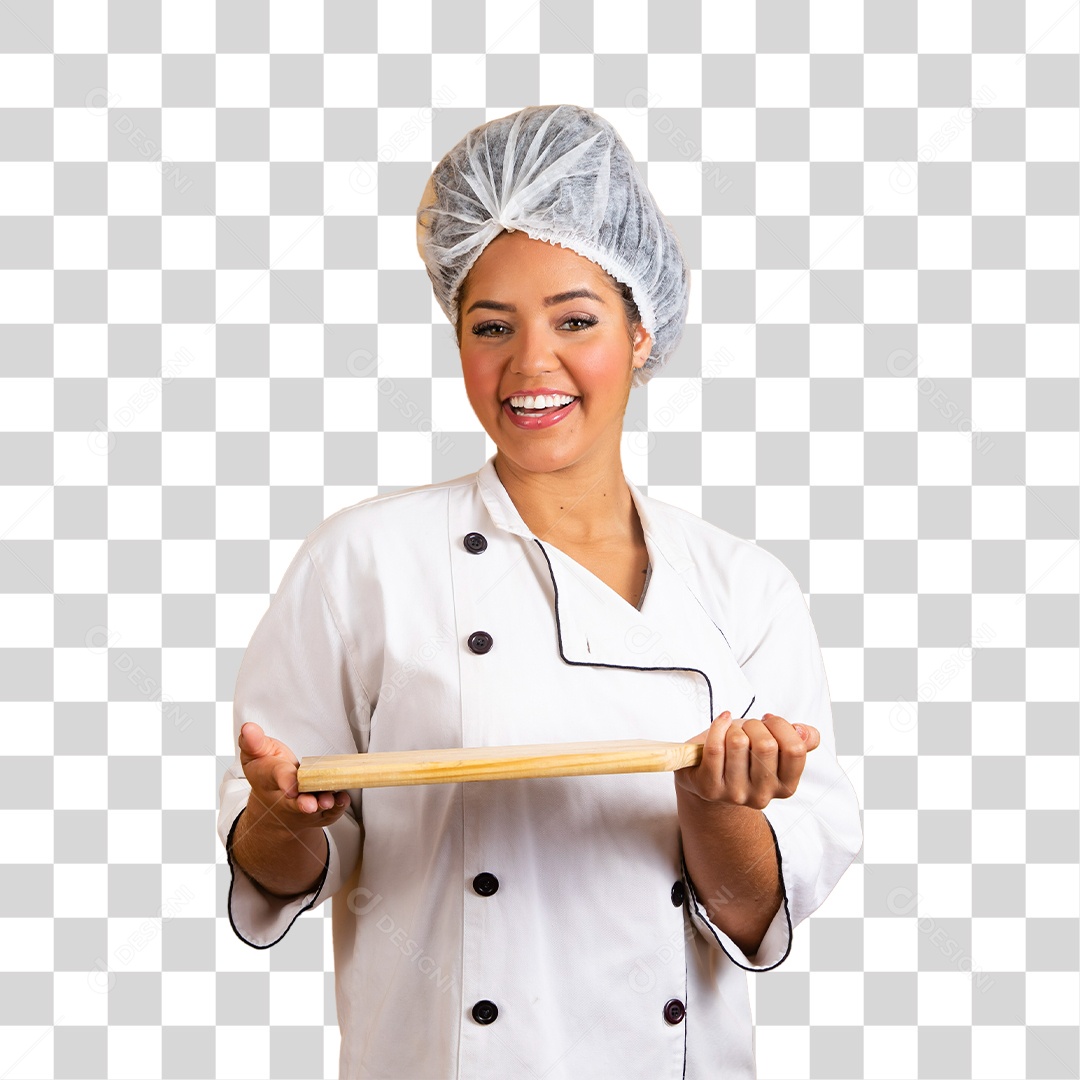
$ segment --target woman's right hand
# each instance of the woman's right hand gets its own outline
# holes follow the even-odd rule
[[[257,723],[249,721],[242,725],[239,739],[240,761],[251,788],[248,805],[256,804],[260,820],[272,819],[284,829],[293,832],[299,828],[322,827],[332,824],[346,812],[351,800],[348,791],[299,792],[297,783],[298,759],[284,743],[266,735]]]

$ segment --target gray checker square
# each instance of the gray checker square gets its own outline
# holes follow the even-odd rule
[[[216,159],[221,162],[238,161],[268,161],[270,154],[270,114],[268,108],[217,108],[216,113]]]

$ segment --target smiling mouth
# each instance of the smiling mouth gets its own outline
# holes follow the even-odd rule
[[[522,416],[541,416],[548,415],[566,408],[580,400],[580,396],[574,396],[571,401],[558,404],[544,408],[537,408],[527,409],[523,407],[518,407],[511,404],[510,398],[505,399],[503,403],[504,407],[509,408],[515,415]]]

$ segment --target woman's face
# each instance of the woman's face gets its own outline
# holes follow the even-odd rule
[[[467,396],[485,430],[503,454],[525,471],[547,472],[587,460],[605,467],[619,458],[623,419],[635,369],[643,366],[652,348],[652,336],[639,326],[628,327],[625,307],[616,283],[597,264],[571,250],[515,232],[501,232],[484,250],[469,272],[460,295],[460,352]],[[542,416],[515,416],[509,398],[540,391],[575,397],[573,402],[544,410]]]

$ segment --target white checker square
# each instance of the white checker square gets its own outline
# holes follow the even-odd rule
[[[270,208],[269,188],[270,184],[269,164],[256,162],[228,162],[216,164],[216,211],[219,216],[268,215]]]
[[[107,657],[91,655],[85,648],[59,647],[55,649],[54,672],[55,701],[60,702],[94,700],[105,700],[107,696],[108,678]],[[57,589],[66,581],[72,582],[72,592],[78,580],[85,589],[87,573],[79,580],[77,567],[62,566],[58,554],[56,578],[60,579]],[[82,693],[78,692],[81,685]]]
[[[920,270],[949,269],[972,270],[972,220],[970,216],[958,215],[920,215],[917,221],[918,264]]]
[[[918,332],[919,350],[913,370],[901,358],[896,365],[897,372],[905,374],[910,370],[922,377],[970,377],[972,372],[972,333],[970,324],[960,323],[933,323],[920,326]]]
[[[971,291],[972,297],[971,316],[974,323],[1007,323],[1022,324],[1025,319],[1025,274],[1022,269],[1010,270],[973,270],[971,277]]]
[[[810,265],[814,270],[831,270],[842,269],[861,270],[863,266],[864,236],[864,221],[862,217],[826,215],[815,215],[809,219]],[[856,368],[851,374],[862,374]],[[821,324],[823,328],[834,324]]]
[[[1024,972],[1026,964],[1026,921],[1023,917],[1011,918],[997,918],[977,917],[972,920],[972,953],[977,970],[1006,972],[1015,971]]]
[[[1025,866],[1025,912],[1028,918],[1075,918],[1078,904],[1080,904],[1080,868],[1075,864],[1032,864]]]
[[[162,975],[162,1016],[167,1017],[170,1026],[188,1025],[214,1028],[216,1021],[216,973],[196,971],[164,971]]]
[[[251,431],[263,431],[269,428],[269,379],[261,378],[220,376],[215,380],[217,429],[224,432]]]
[[[216,1026],[215,1031],[215,1071],[222,1080],[249,1080],[252,1074],[262,1076],[270,1073],[268,1028],[258,1026]],[[228,923],[224,920],[224,931],[231,938],[235,939],[235,935]],[[237,945],[249,953],[257,952],[237,940]],[[339,1060],[335,1057],[328,1060],[334,1061]]]
[[[165,687],[182,688],[179,692],[198,701],[213,701],[216,697],[215,651],[212,647],[199,648],[177,648],[164,650],[162,661],[162,680]],[[174,696],[165,691],[164,696],[166,701],[174,700]],[[189,808],[207,805],[204,797],[202,802]],[[155,689],[160,696],[163,692],[160,686]],[[202,790],[205,796],[206,786]]]
[[[355,162],[325,162],[323,166],[324,195],[322,199],[327,212],[345,215],[378,215],[377,185],[377,172],[375,163]]]
[[[216,0],[162,0],[162,52],[172,54],[214,53],[216,45]]]
[[[973,104],[979,101],[989,101],[992,108],[1023,108],[1026,104],[1027,55],[1023,53],[973,53],[971,57]]]
[[[924,902],[925,910],[931,912],[938,919],[970,918],[972,914],[972,867],[968,864],[921,863],[918,869],[918,887]]]
[[[810,54],[790,53],[757,53],[755,65],[755,104],[757,108],[805,109],[810,107]],[[663,85],[655,83],[650,79],[650,85]]]
[[[756,166],[756,215],[800,216],[809,214],[809,203],[810,175],[809,162],[758,162]]]
[[[53,541],[54,569],[53,589],[56,593],[75,592],[107,593],[107,540],[57,540]],[[92,459],[101,462],[101,476],[92,479],[88,477],[76,478],[67,470],[60,471],[64,479],[74,483],[106,484],[104,472],[105,458],[86,453],[87,443],[83,433],[72,433],[78,442],[66,439],[64,449],[70,452],[74,447],[73,459],[76,454],[84,460]],[[64,700],[106,700],[103,692],[101,696],[65,698]],[[105,673],[103,668],[99,675],[103,681]],[[56,441],[61,442],[57,434]]]
[[[0,402],[0,431],[51,432],[54,421],[54,382],[52,378],[23,377],[6,377],[4,384],[6,395]],[[7,539],[17,538],[19,530],[34,527],[40,530],[33,538],[40,539],[50,536],[51,522],[43,520],[39,501],[31,518],[21,517],[22,513],[31,511],[29,504],[26,511],[22,511],[23,505],[32,502],[22,491],[14,491],[14,498],[20,509],[20,517],[17,523],[5,530],[4,535]]]
[[[918,547],[918,588],[920,593],[965,593],[971,590],[971,544],[969,540],[920,540]]]
[[[651,97],[649,103],[654,109],[689,108],[700,109],[702,105],[702,57],[700,53],[652,53],[647,55],[647,87],[663,88]],[[564,97],[558,100],[576,100]],[[632,97],[626,104],[633,104]],[[764,104],[759,98],[758,105]]]
[[[972,810],[972,863],[1004,863],[1023,864],[1025,860],[1026,841],[1024,810]]]
[[[864,320],[866,324],[885,323],[914,323],[918,321],[918,274],[916,270],[865,270],[864,275]]]
[[[937,393],[941,394],[941,409],[945,412],[955,412],[954,422],[960,430],[948,431],[924,431],[919,433],[917,444],[917,483],[923,487],[946,486],[970,486],[972,474],[972,438],[966,429],[971,422],[959,405],[943,390],[935,387],[935,393],[930,396],[930,401],[935,402]]]
[[[720,163],[746,161],[752,161],[756,153],[756,133],[755,112],[754,108],[722,107],[703,107],[701,111],[702,137],[702,159],[706,179],[723,190],[726,185]],[[758,163],[756,169],[759,179],[763,169],[788,165],[793,163]],[[746,213],[750,214],[750,206],[746,206]],[[650,164],[650,190],[652,167]]]
[[[378,12],[378,50],[379,54],[410,53],[430,54],[433,49],[430,5],[424,3],[380,4]],[[535,41],[538,36],[539,16],[531,6],[527,7],[518,0],[525,15],[535,16],[526,20],[531,35],[535,35],[533,47],[522,49],[509,47],[505,37],[498,43],[503,46],[502,51],[535,51]],[[514,31],[520,31],[523,27],[514,25],[518,23],[517,4],[506,3],[505,9],[499,8],[497,22],[500,34],[507,25]],[[477,40],[478,49],[482,47],[483,27],[474,24],[471,29]],[[489,35],[495,13],[488,10]],[[274,0],[283,4],[290,0]],[[496,51],[490,45],[488,51]]]
[[[912,53],[866,53],[864,57],[864,107],[869,108],[916,108],[918,104],[918,56]]]
[[[376,379],[334,378],[327,377],[326,382],[326,397],[324,407],[324,427],[327,432],[369,432],[377,430],[378,393]],[[464,407],[469,411],[465,420],[471,427],[459,426],[456,422],[459,414],[455,413],[448,417],[440,411],[442,399],[441,384],[452,380],[435,379],[433,383],[432,396],[438,430],[472,431],[480,426],[466,400]],[[351,498],[341,494],[352,503],[366,497],[358,494]]]
[[[1080,481],[1080,438],[1076,432],[1028,432],[1026,436],[1025,480],[1031,486],[1052,485],[1076,486]]]
[[[1001,592],[997,593],[976,593],[971,597],[972,611],[972,628],[971,648],[1023,648],[1026,640],[1025,618],[1024,609],[1020,604],[1022,594]]]
[[[129,649],[160,648],[162,643],[162,599],[159,593],[111,593],[108,597],[108,628],[116,637],[110,635],[108,642],[110,648]],[[148,534],[160,532],[160,487],[152,488],[133,488],[136,492],[147,493],[151,490],[157,492],[156,502],[147,500],[144,513],[155,519],[155,525],[142,531]],[[110,527],[110,539],[127,539],[123,534],[126,530],[121,527],[121,535],[114,537]],[[109,510],[111,524],[113,507],[110,502]],[[99,639],[104,645],[105,635],[101,632]],[[111,496],[117,491],[115,487],[109,490]]]
[[[651,162],[649,166],[649,187],[666,216],[691,215],[700,215],[702,210],[701,195],[702,190],[700,164],[693,162]]]
[[[864,161],[863,168],[864,194],[863,199],[867,215],[873,214],[883,216],[911,216],[917,214],[917,171],[913,163],[898,161]]]
[[[702,433],[702,484],[707,485],[732,486],[753,486],[755,478],[755,467],[756,453],[753,435],[746,433],[709,431]],[[642,454],[647,458],[648,438],[642,440]]]
[[[1077,216],[1051,215],[1032,216],[1025,218],[1025,269],[1056,269],[1060,270],[1075,269],[1080,263],[1080,220]]]
[[[152,162],[109,162],[107,168],[108,194],[108,211],[110,215],[160,215],[162,210],[162,177],[160,165]]]
[[[861,594],[863,590],[863,546],[861,541],[856,539],[811,540],[809,541],[810,559],[810,587],[813,592],[831,592]]]
[[[129,108],[160,108],[162,104],[162,58],[160,54],[140,53],[110,53],[107,58],[107,83],[114,119]]]
[[[215,322],[225,325],[234,324],[266,323],[269,319],[269,274],[266,270],[249,269],[245,270],[217,270],[215,276]],[[218,420],[219,430],[222,421],[219,413]]]
[[[161,292],[162,288],[162,273],[157,270],[110,270],[107,274],[107,291],[108,319],[110,323],[160,323],[162,318]]]
[[[593,51],[597,54],[648,53],[648,0],[595,0],[593,7]],[[724,29],[728,30],[728,9],[724,10]],[[703,25],[708,21],[707,9],[702,12]],[[730,5],[733,9],[738,5]]]
[[[104,112],[97,114],[85,108],[58,108],[53,109],[53,155],[56,162],[102,162],[107,160],[109,116]]]
[[[57,1017],[62,1018],[63,1026],[105,1027],[108,1023],[109,990],[111,983],[107,957],[101,957],[99,966],[83,971],[64,971],[54,973],[52,981],[52,1004]],[[74,890],[79,894],[87,892],[84,886],[77,885]],[[58,883],[53,887],[58,891]],[[45,1040],[47,1045],[52,1040]]]
[[[759,270],[755,272],[756,286],[756,322],[761,325],[792,324],[803,324],[809,321],[810,293],[810,277],[806,270],[792,268],[773,270]]]
[[[702,220],[702,270],[725,269],[755,269],[755,219],[751,216],[706,215]]]
[[[971,8],[970,0],[917,0],[917,45],[919,53],[939,54],[944,53],[969,53],[972,47]]]
[[[972,1027],[972,1076],[985,1080],[1010,1080],[1025,1075],[1027,1058],[1026,1043],[1026,1028],[1022,1025],[1000,1026],[982,1024]]]
[[[524,0],[512,0],[497,7],[486,8],[486,23],[483,51],[489,54],[501,54],[536,53],[539,39],[539,6]],[[412,28],[394,27],[390,20],[385,24],[380,19],[379,34],[379,51],[393,52],[400,49],[400,41],[412,39]],[[422,47],[414,51],[426,52],[431,50]],[[403,8],[400,13],[404,16],[409,9]],[[475,28],[479,43],[479,28]],[[628,18],[624,8],[623,20]]]
[[[1028,701],[1077,701],[1080,697],[1080,667],[1076,664],[1076,647],[1042,648],[1029,647],[1025,654]]]
[[[1077,108],[1029,107],[1025,111],[1025,153],[1028,162],[1075,162],[1080,155],[1080,112]]]
[[[1025,582],[1029,582],[1028,592],[1041,594],[1052,593],[1076,593],[1080,584],[1080,563],[1076,541],[1062,539],[1058,540],[1031,540],[1027,542],[1025,554],[1026,568]]]
[[[52,721],[54,711],[53,702],[21,703],[18,716],[0,716],[0,733],[9,755],[16,756],[52,755],[63,750],[55,746]],[[51,619],[52,598],[47,596],[44,617]],[[4,647],[9,647],[5,641]]]
[[[216,230],[215,217],[208,216],[164,215],[161,220],[162,238],[162,267],[169,270],[214,270],[216,253]]]
[[[162,1029],[158,1026],[121,1026],[113,1024],[107,1030],[107,1049],[110,1080],[156,1080],[162,1075]]]
[[[305,1025],[322,1026],[324,1014],[323,972],[307,971],[271,971],[269,978],[269,1017],[272,1025]],[[405,926],[396,926],[387,931],[395,944],[399,943],[403,956],[421,953],[423,946],[409,935]],[[409,952],[404,951],[410,946]]]
[[[322,217],[311,219],[289,215],[269,217],[269,266],[275,270],[321,270],[324,264],[324,222]],[[275,325],[273,329],[277,331],[279,327]]]
[[[323,483],[323,435],[318,432],[282,432],[270,431],[270,485],[319,485]]]
[[[971,964],[971,957],[967,956],[961,945],[941,926],[930,928],[928,924],[922,923],[929,931],[927,935],[932,942],[940,943],[940,949],[946,956],[950,956],[959,969],[954,971],[919,971],[917,975],[917,1018],[920,1025],[935,1026],[939,1025],[956,1026],[971,1024],[972,1010],[970,985],[972,976],[964,971],[965,966]]]
[[[104,756],[78,755],[64,755],[61,750],[61,755],[53,760],[53,782],[54,786],[53,807],[57,810],[108,810],[108,759]],[[99,666],[105,668],[108,663],[108,657],[101,653]]]
[[[323,60],[324,106],[328,108],[374,108],[377,102],[378,74],[378,57],[374,54],[335,54],[325,54]],[[483,68],[478,65],[462,64],[457,53],[434,57],[433,87],[456,77],[473,71],[474,79],[483,73]],[[439,63],[445,63],[445,75],[439,79]]]
[[[820,1026],[846,1025],[859,1026],[863,1023],[864,974],[860,972],[834,971],[814,971],[811,976],[813,991],[809,996],[809,1019],[811,1027]]]
[[[53,866],[53,915],[58,918],[105,918],[108,914],[108,865],[104,863],[97,864],[85,863],[64,863]]]
[[[858,54],[864,51],[864,19],[863,4],[857,0],[809,0],[809,26],[810,30],[809,51],[815,54]]]
[[[0,108],[52,108],[54,101],[54,65],[60,63],[47,53],[35,54],[18,54],[8,53],[0,67]]]
[[[418,262],[415,221],[404,215],[379,215],[374,221],[376,240],[377,261],[373,252],[369,253],[371,260],[377,262],[379,270],[392,269],[416,270]]]
[[[1024,162],[972,162],[972,215],[1024,215],[1026,211],[1026,167]]]
[[[108,52],[107,29],[108,25],[107,0],[53,0],[53,37],[52,50],[54,54],[83,54],[92,53],[103,54]]]
[[[299,5],[289,0],[269,0],[269,46],[271,53],[295,54],[300,53],[322,53],[324,46],[323,8],[319,5]],[[385,4],[379,6],[379,22],[384,18]],[[409,5],[410,10],[417,10],[416,5]]]
[[[863,1030],[863,1074],[867,1080],[907,1080],[918,1075],[918,1029],[915,1025],[866,1025]],[[784,1076],[791,1076],[796,1074],[788,1073]]]
[[[270,110],[269,123],[269,152],[271,161],[298,162],[321,162],[324,154],[323,137],[323,124],[324,110],[320,108],[290,107],[276,107]]]
[[[591,51],[584,53],[541,53],[539,57],[539,101],[590,102],[593,98],[594,80],[597,61]]]
[[[165,164],[173,162],[205,162],[214,161],[216,154],[216,117],[214,108],[186,107],[167,107],[162,110],[162,145]]]
[[[207,486],[215,484],[215,434],[211,432],[167,432],[162,434],[162,481],[164,485],[197,485]],[[218,430],[223,430],[219,417]]]
[[[833,431],[809,431],[810,453],[810,485],[863,485],[862,433]]]
[[[276,324],[271,327],[269,346],[269,378],[311,378],[315,373],[312,369],[312,358],[321,355],[323,345],[324,331],[320,324]]]
[[[0,188],[4,193],[4,210],[7,215],[48,215],[53,213],[54,169],[52,162],[0,162]]]
[[[216,487],[216,498],[215,537],[220,540],[259,539],[266,537],[269,532],[269,488],[265,486],[243,486],[230,485]]]
[[[918,931],[916,921],[912,918],[882,917],[869,917],[864,920],[864,971],[869,972],[900,972],[917,970],[917,951]]]
[[[377,272],[373,270],[329,270],[324,272],[324,320],[326,324],[343,323],[364,323],[373,324],[378,321],[378,311]]]
[[[1037,1023],[1042,1026],[1076,1027],[1077,1017],[1080,1013],[1080,983],[1075,972],[1039,972],[1027,972],[1025,979],[1027,1017],[1038,1017]]]
[[[913,595],[885,593],[866,593],[863,602],[864,620],[863,643],[866,648],[893,648],[906,647],[913,641],[917,640],[918,618],[918,598]],[[833,591],[822,587],[822,591]]]
[[[921,163],[958,163],[971,162],[973,155],[971,110],[963,106],[925,106],[918,109],[916,118],[917,160]]]
[[[817,106],[810,109],[810,160],[816,162],[861,162],[863,157],[864,115],[862,108],[832,108]]]
[[[155,701],[135,701],[111,702],[109,706],[108,743],[108,753],[112,756],[160,756],[162,751],[161,720],[160,706]],[[177,591],[165,588],[166,592]]]
[[[134,863],[156,865],[162,861],[161,842],[162,824],[160,811],[143,809],[139,810],[108,810],[108,850],[110,863]],[[160,953],[156,959],[160,966]],[[138,968],[138,970],[150,970],[150,968]]]
[[[486,102],[486,70],[483,53],[478,52],[474,55],[467,53],[435,53],[430,58],[432,78],[432,110],[450,108],[483,108]],[[355,104],[369,106],[375,103],[377,95],[374,83],[372,89]],[[420,115],[427,115],[425,110]]]
[[[217,53],[215,58],[216,68],[215,100],[217,108],[269,108],[270,63],[268,54]]]
[[[772,485],[757,488],[756,522],[758,535],[777,539],[790,538],[803,538],[809,533],[809,488],[804,486]]]
[[[167,540],[162,542],[162,592],[175,593],[187,592],[194,593],[213,593],[216,588],[216,554],[214,540]]]
[[[1021,486],[975,485],[971,491],[972,514],[972,533],[981,540],[1023,539],[1025,532],[1026,510],[1025,506],[1026,492]]]
[[[972,790],[972,765],[969,757],[957,755],[929,755],[918,758],[917,765],[918,804],[919,810],[966,810],[971,806]],[[956,700],[955,696],[948,698],[943,694],[933,696],[926,695],[925,700]],[[920,663],[926,653],[940,654],[939,650],[920,649]],[[922,685],[933,684],[933,674],[920,679]],[[958,657],[952,657],[953,663],[957,663]]]
[[[1080,13],[1075,6],[1062,4],[1059,0],[1026,0],[1024,7],[1026,22],[1025,42],[1028,53],[1046,54],[1075,52],[1080,35]]]
[[[971,382],[973,419],[979,430],[994,432],[1024,432],[1026,424],[1026,383],[1022,377],[994,377],[984,376]]]

